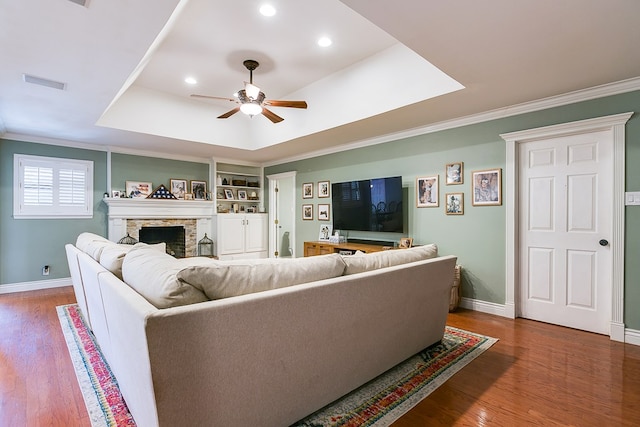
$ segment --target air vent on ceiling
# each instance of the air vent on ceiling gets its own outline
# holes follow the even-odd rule
[[[34,76],[33,75],[23,74],[23,78],[25,82],[30,83],[48,87],[60,90],[65,90],[67,84],[51,80]]]
[[[86,4],[88,0],[68,0],[71,1],[73,3],[75,3],[82,6],[86,6]]]

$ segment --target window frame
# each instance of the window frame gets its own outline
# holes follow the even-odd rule
[[[20,154],[15,153],[14,158],[14,174],[13,193],[14,197],[13,214],[14,219],[34,219],[93,218],[93,199],[94,195],[93,182],[93,174],[94,162],[89,160],[70,159]],[[24,204],[25,196],[25,171],[27,167],[51,168],[53,172],[52,183],[52,204],[28,205]],[[60,172],[70,170],[76,172],[81,171],[84,175],[84,194],[82,203],[68,204],[61,203],[60,190]]]

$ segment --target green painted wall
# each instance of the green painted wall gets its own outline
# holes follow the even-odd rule
[[[107,188],[107,156],[106,152],[0,139],[0,194],[4,195],[0,202],[0,285],[64,278],[70,277],[64,247],[65,243],[73,243],[81,232],[87,231],[107,236],[107,206],[102,202],[103,194]],[[53,219],[49,220],[25,219],[13,220],[13,157],[14,153],[88,160],[94,161],[94,217],[90,219]],[[161,184],[168,187],[170,178],[209,181],[209,164],[203,163],[171,160],[113,153],[112,158],[112,189],[117,190],[124,190],[125,180],[152,182],[154,188]],[[51,274],[45,277],[40,274],[43,265],[51,265]]]
[[[505,303],[505,207],[471,207],[471,171],[493,168],[505,168],[505,143],[500,134],[533,128],[638,110],[640,106],[640,92],[633,92],[556,108],[409,138],[335,154],[271,166],[264,169],[267,175],[297,170],[296,184],[298,193],[296,212],[301,212],[302,203],[326,203],[327,199],[301,199],[301,183],[328,180],[333,182],[385,176],[402,175],[407,192],[408,228],[406,235],[413,237],[417,244],[437,243],[441,254],[456,254],[463,267],[462,296],[499,304]],[[635,309],[640,303],[640,265],[637,261],[640,257],[640,207],[626,207],[626,221],[625,322],[629,328],[640,329],[640,311]],[[626,191],[640,191],[640,176],[634,168],[640,165],[640,117],[634,115],[626,126]],[[440,174],[440,208],[416,208],[415,185],[416,177]],[[302,254],[302,243],[307,240],[317,240],[320,221],[303,221],[299,215],[296,224],[297,252]],[[444,195],[449,192],[464,192],[465,211],[463,216],[449,216],[444,213]],[[443,184],[446,163],[464,161],[464,185],[448,185]],[[350,237],[396,240],[401,236],[394,234],[351,232]]]
[[[114,153],[111,155],[111,167],[112,173],[111,180],[112,190],[117,190],[124,191],[125,187],[126,181],[130,181],[151,182],[154,189],[163,184],[170,190],[170,179],[186,179],[188,183],[192,180],[207,181],[207,191],[211,191],[209,179],[209,164],[131,155]]]
[[[0,139],[0,192],[3,196],[0,203],[0,285],[70,277],[64,247],[66,243],[74,242],[78,234],[84,231],[89,231],[106,236],[107,225],[106,206],[101,202],[106,186],[106,153],[102,152],[6,140]],[[90,219],[13,219],[13,163],[15,153],[42,156],[89,160],[94,162],[94,216]],[[41,272],[43,265],[49,265],[51,269],[49,276],[42,276]]]

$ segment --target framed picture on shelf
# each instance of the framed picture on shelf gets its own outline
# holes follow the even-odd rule
[[[329,221],[330,213],[330,204],[318,204],[318,220],[325,221]]]
[[[416,178],[416,203],[418,208],[427,207],[439,207],[439,175],[434,175],[436,176],[420,177]]]
[[[330,224],[322,224],[320,227],[319,236],[318,240],[323,241],[329,241],[332,234],[332,225]]]
[[[456,163],[451,163],[446,165],[446,184],[449,185],[463,184],[463,162],[458,162]]]
[[[404,237],[400,239],[399,246],[401,248],[411,248],[413,244],[413,238],[408,237]]]
[[[464,211],[464,193],[447,193],[445,197],[446,202],[445,205],[445,213],[448,215],[463,215]]]
[[[126,193],[127,197],[134,198],[145,198],[152,193],[152,183],[148,182],[126,181]]]
[[[472,206],[497,206],[502,204],[501,197],[501,168],[494,169],[475,171],[472,174],[472,187],[473,193]]]
[[[305,220],[313,220],[313,204],[303,204],[302,207],[302,219]]]
[[[321,198],[326,198],[330,197],[330,182],[328,181],[319,181],[318,184],[318,197]]]
[[[205,200],[206,198],[206,181],[201,181],[191,180],[191,193],[193,194],[194,198],[194,199]]]
[[[302,186],[302,198],[305,199],[313,198],[313,183],[303,183]]]
[[[238,196],[238,200],[241,200],[246,201],[247,199],[247,191],[245,190],[238,190],[237,192]]]
[[[224,192],[225,199],[229,199],[232,200],[234,199],[234,195],[232,190],[230,189],[225,189]]]
[[[178,199],[183,199],[187,191],[187,179],[170,179],[170,187],[169,191]]]
[[[111,197],[114,198],[120,198],[121,196],[121,192],[118,190],[112,190],[112,192]]]

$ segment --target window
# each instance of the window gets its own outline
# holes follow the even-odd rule
[[[89,161],[14,154],[14,218],[80,218],[93,217],[93,162]]]

